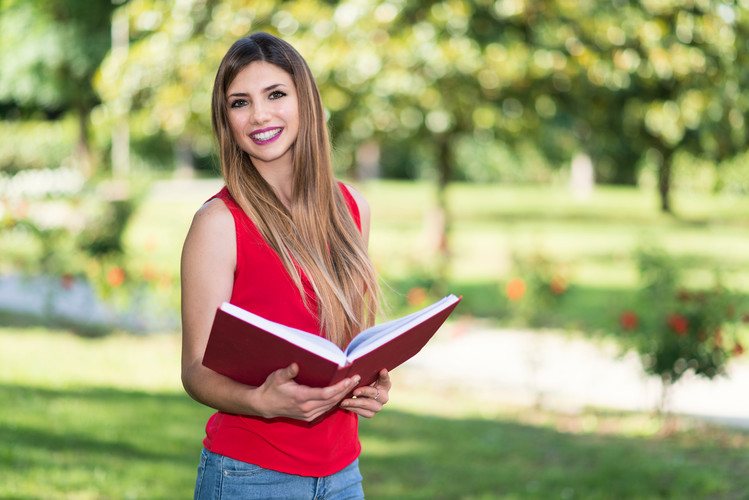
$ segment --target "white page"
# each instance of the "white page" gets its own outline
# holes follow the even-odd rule
[[[428,318],[447,308],[458,300],[456,296],[451,294],[423,309],[410,314],[404,317],[374,326],[363,331],[352,340],[346,350],[347,355],[349,362],[359,358],[372,351],[413,327]]]
[[[341,367],[347,364],[346,356],[337,346],[328,340],[312,333],[297,329],[278,323],[269,320],[227,302],[224,302],[221,307],[222,310],[246,322],[257,326],[262,329],[301,347],[324,358],[336,363]]]

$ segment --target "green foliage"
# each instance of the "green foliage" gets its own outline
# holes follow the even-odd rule
[[[534,327],[548,326],[556,324],[558,320],[556,316],[563,304],[564,299],[568,292],[569,280],[565,266],[557,262],[551,257],[540,252],[530,254],[520,253],[514,255],[512,268],[509,275],[509,279],[504,288],[505,294],[510,304],[510,312],[523,324]]]
[[[264,30],[285,36],[307,58],[320,86],[337,152],[339,171],[356,173],[361,145],[381,143],[383,173],[400,177],[436,179],[443,184],[453,179],[551,182],[560,177],[553,174],[581,152],[591,156],[598,181],[634,184],[643,168],[662,197],[663,209],[670,209],[670,183],[692,177],[694,169],[676,168],[687,153],[726,170],[725,174],[700,175],[700,185],[715,189],[745,190],[740,168],[729,160],[745,151],[747,142],[747,51],[741,50],[749,36],[749,13],[741,2],[571,2],[559,0],[532,2],[438,1],[421,2],[291,1],[244,2],[237,0],[198,1],[142,0],[115,2],[11,0],[2,3],[0,45],[19,48],[5,53],[0,81],[0,115],[21,120],[78,114],[77,163],[96,163],[106,156],[90,150],[93,134],[98,147],[107,148],[113,124],[128,121],[134,157],[161,165],[174,163],[175,151],[199,164],[212,153],[209,110],[211,89],[217,65],[230,43],[251,31]],[[0,163],[20,170],[25,164],[60,163],[59,154],[41,155],[56,148],[28,148],[31,139],[0,149]],[[112,24],[124,43],[111,50]]]
[[[127,114],[136,141],[162,131],[173,138],[187,138],[197,156],[205,156],[211,147],[208,113],[209,96],[215,69],[228,44],[251,31],[264,30],[280,34],[294,44],[309,61],[328,110],[341,170],[355,172],[360,145],[374,141],[384,145],[383,164],[386,174],[409,178],[432,177],[444,183],[452,179],[553,180],[549,172],[564,165],[581,150],[591,156],[599,181],[635,184],[641,165],[652,166],[664,210],[671,210],[669,191],[675,154],[687,152],[720,163],[745,149],[747,106],[743,43],[749,34],[749,15],[743,4],[681,1],[666,3],[615,2],[599,4],[550,0],[536,3],[461,1],[404,2],[263,2],[248,6],[238,1],[179,3],[162,0],[126,2],[116,12],[129,20],[131,44],[127,54],[111,54],[101,67],[96,82],[104,102],[101,116],[108,121]],[[504,162],[471,153],[482,148],[503,150]],[[392,154],[397,148],[409,154]]]
[[[90,110],[97,100],[92,85],[92,77],[110,48],[110,16],[115,6],[112,2],[91,2],[84,0],[7,0],[2,3],[0,19],[0,44],[3,48],[3,70],[0,74],[0,101],[11,101],[24,108],[39,108],[54,112],[81,109]]]
[[[122,237],[127,224],[137,205],[136,201],[131,198],[111,200],[96,207],[98,213],[88,214],[90,221],[84,229],[78,234],[77,241],[79,248],[92,257],[95,258],[113,254],[120,255],[124,252]]]
[[[142,198],[126,184],[91,182],[82,186],[72,183],[72,192],[64,189],[61,177],[53,172],[39,171],[32,181],[33,191],[21,189],[29,182],[16,183],[19,189],[4,193],[0,223],[0,232],[3,236],[3,251],[0,260],[0,270],[14,274],[19,272],[49,280],[56,285],[48,287],[42,321],[53,324],[61,319],[53,316],[52,304],[58,296],[70,293],[77,283],[93,288],[97,298],[112,308],[118,317],[137,312],[133,321],[126,322],[130,328],[147,330],[151,328],[147,323],[150,313],[159,313],[174,318],[177,301],[174,292],[177,275],[160,270],[154,265],[127,251],[124,235]],[[28,177],[30,171],[24,171],[15,177]],[[90,330],[82,317],[80,328]],[[9,182],[14,185],[14,176]]]
[[[68,119],[57,121],[35,120],[13,121],[0,121],[0,136],[4,138],[0,143],[0,178],[10,182],[9,177],[14,175],[23,170],[30,169],[58,168],[68,160],[71,154],[71,146],[75,141],[76,128],[73,120]]]
[[[663,250],[656,248],[645,248],[638,251],[636,258],[641,278],[641,290],[638,303],[633,310],[624,311],[620,317],[620,326],[629,336],[631,343],[642,357],[645,370],[649,373],[660,376],[665,384],[673,384],[688,372],[711,379],[724,373],[726,364],[735,356],[743,354],[744,350],[738,327],[741,321],[749,319],[749,307],[740,296],[723,285],[717,271],[710,286],[697,288],[687,286],[679,262]]]

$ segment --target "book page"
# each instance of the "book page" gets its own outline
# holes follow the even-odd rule
[[[283,339],[319,356],[336,363],[342,367],[346,365],[347,361],[345,354],[338,346],[321,336],[308,332],[290,327],[267,319],[245,310],[228,302],[224,302],[221,307],[222,310],[231,315],[236,317],[245,322],[256,326],[265,331]]]
[[[377,325],[365,330],[356,336],[346,348],[346,354],[349,362],[354,360],[372,351],[427,319],[448,307],[458,300],[456,296],[451,294],[423,309],[397,319]]]

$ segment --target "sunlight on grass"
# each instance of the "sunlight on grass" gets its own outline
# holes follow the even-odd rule
[[[507,276],[513,254],[545,253],[570,266],[586,285],[597,286],[616,284],[630,288],[636,281],[635,269],[630,261],[634,249],[646,242],[659,244],[675,255],[709,266],[723,266],[734,271],[749,267],[749,239],[740,236],[748,224],[749,202],[743,199],[680,192],[674,199],[678,216],[663,215],[658,209],[658,200],[654,193],[625,187],[597,186],[590,200],[577,201],[565,187],[548,187],[504,185],[473,185],[454,183],[448,189],[448,203],[451,214],[451,242],[452,258],[450,270],[453,281],[494,280],[499,281]],[[433,251],[425,227],[435,203],[433,188],[427,184],[379,181],[356,186],[368,197],[373,212],[371,246],[370,251],[378,267],[388,276],[399,278],[422,267],[426,255]],[[731,282],[740,289],[749,291],[746,275]]]
[[[118,334],[101,338],[82,338],[64,330],[53,332],[39,328],[26,330],[0,328],[0,344],[13,346],[0,350],[0,382],[59,388],[78,386],[121,388],[135,390],[178,392],[182,390],[179,375],[179,359],[180,337],[174,333],[144,337],[122,334]]]
[[[379,416],[359,422],[362,445],[361,465],[367,498],[378,500],[490,499],[559,498],[562,493],[583,499],[647,499],[741,498],[736,493],[749,489],[749,480],[743,473],[749,466],[749,434],[684,420],[664,435],[662,421],[649,415],[588,409],[572,414],[511,405],[469,391],[421,385],[402,371],[394,370],[391,401]],[[191,497],[203,429],[211,410],[192,401],[179,387],[179,345],[177,335],[142,337],[115,335],[102,339],[84,339],[62,331],[1,328],[0,337],[0,443],[0,498],[119,499],[169,500]]]
[[[384,436],[380,438],[373,438],[366,441],[366,456],[371,457],[395,457],[399,455],[407,456],[417,454],[428,453],[429,449],[423,441],[415,439],[411,441],[405,440],[399,440],[396,444]]]

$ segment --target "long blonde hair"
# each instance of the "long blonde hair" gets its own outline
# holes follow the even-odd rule
[[[327,338],[343,348],[359,330],[372,325],[378,308],[378,291],[377,276],[367,252],[365,241],[357,227],[334,177],[330,157],[330,142],[320,95],[308,66],[299,53],[287,42],[266,33],[256,33],[234,43],[222,60],[215,79],[212,102],[212,125],[219,147],[222,172],[229,192],[255,224],[267,242],[277,253],[309,308],[310,302],[304,291],[300,270],[308,277],[317,299],[317,312],[321,330]],[[300,127],[293,151],[293,182],[291,203],[288,209],[253,165],[249,156],[238,145],[233,136],[227,116],[226,91],[235,77],[245,67],[256,60],[273,64],[287,72],[294,82],[298,96]]]

